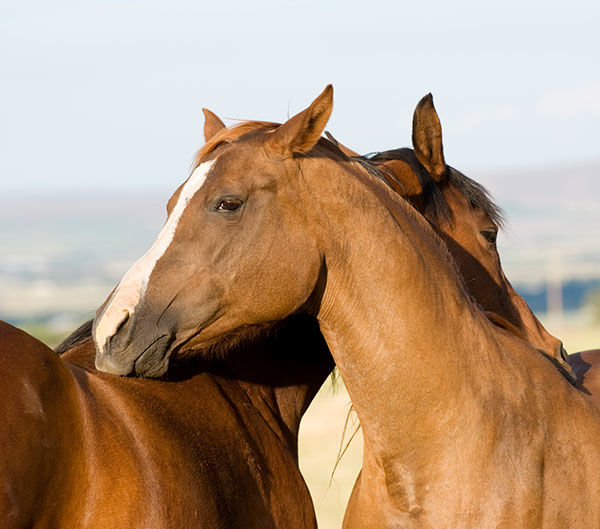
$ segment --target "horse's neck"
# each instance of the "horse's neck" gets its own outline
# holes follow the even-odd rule
[[[206,376],[213,377],[230,404],[238,409],[240,414],[248,421],[255,421],[257,412],[296,456],[298,432],[301,418],[320,387],[334,367],[333,361],[314,319],[303,316],[295,316],[287,320],[271,333],[251,343],[246,343],[229,352],[225,360],[199,364],[191,362],[173,366],[168,375],[171,381],[181,378],[186,380],[186,392],[198,385],[197,395],[202,395],[202,386],[207,383]],[[62,356],[65,361],[93,371],[95,349],[91,340],[73,347]],[[164,388],[172,388],[174,398],[180,399],[180,387],[174,383]],[[201,372],[204,376],[194,376],[194,372]],[[164,391],[164,398],[168,398],[169,393]]]
[[[460,292],[446,292],[436,269],[428,270],[420,267],[429,257],[405,254],[396,264],[402,263],[402,269],[389,268],[365,255],[346,260],[347,269],[338,276],[336,269],[328,269],[328,280],[340,290],[330,300],[326,289],[324,311],[320,317],[323,332],[359,417],[367,444],[369,438],[385,440],[395,447],[398,435],[413,434],[418,443],[418,433],[412,426],[418,420],[441,425],[446,419],[448,410],[460,394],[464,377],[476,377],[476,366],[470,362],[470,353],[485,348],[489,337],[483,334],[476,307],[462,302]],[[390,251],[385,251],[383,262],[390,257]],[[407,254],[415,248],[405,248]]]
[[[272,385],[263,385],[239,380],[238,384],[246,394],[253,408],[284,443],[289,449],[293,456],[297,460],[299,429],[301,419],[325,379],[321,377],[313,383],[308,382],[304,385],[295,385],[280,387],[276,387]]]
[[[370,445],[380,458],[389,453],[399,456],[413,457],[417,445],[425,459],[448,442],[448,432],[464,431],[465,417],[481,418],[477,412],[486,391],[500,387],[508,393],[498,396],[510,401],[513,393],[528,391],[525,371],[543,369],[541,356],[505,331],[495,329],[470,299],[456,271],[450,266],[446,250],[423,219],[408,206],[381,189],[378,184],[369,183],[374,193],[353,201],[363,207],[355,215],[339,214],[334,222],[329,222],[324,252],[327,265],[327,281],[318,318],[323,332],[357,411],[363,429],[366,447]],[[330,203],[321,207],[321,211],[335,211],[336,204]],[[382,213],[382,200],[395,215]],[[349,184],[344,191],[351,196],[356,190]],[[553,369],[548,365],[549,377]]]
[[[286,444],[296,456],[300,420],[316,394],[334,367],[333,359],[321,334],[316,320],[299,314],[283,322],[270,334],[229,353],[227,359],[215,368],[215,373],[236,383],[244,391],[253,407]]]

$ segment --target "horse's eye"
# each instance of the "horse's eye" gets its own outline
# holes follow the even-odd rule
[[[236,211],[242,206],[243,202],[240,198],[224,198],[219,201],[220,202],[216,205],[215,210],[220,211],[231,212]]]
[[[494,244],[496,243],[497,235],[497,231],[491,230],[485,230],[480,232],[480,233],[489,243]]]

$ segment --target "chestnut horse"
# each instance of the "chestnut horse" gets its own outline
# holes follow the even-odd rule
[[[183,359],[171,366],[168,381],[117,377],[98,372],[93,368],[94,348],[90,341],[74,346],[62,357],[22,331],[0,322],[0,353],[4,366],[0,373],[0,413],[4,426],[0,431],[0,525],[5,529],[30,527],[135,528],[159,527],[164,528],[317,528],[312,500],[296,462],[299,419],[334,365],[314,320],[300,316],[287,320],[258,346],[247,344],[233,366],[227,359],[216,362]]]
[[[346,154],[376,167],[381,171],[394,191],[404,197],[425,217],[446,243],[471,294],[495,323],[509,328],[551,359],[570,381],[576,382],[561,341],[549,334],[523,299],[514,289],[504,274],[496,245],[497,234],[503,222],[502,213],[482,186],[446,164],[443,150],[441,122],[434,106],[432,95],[428,93],[417,105],[414,112],[412,135],[414,149],[403,148],[371,154],[367,159],[361,157],[328,134],[329,138]],[[207,141],[226,127],[214,113],[205,109],[205,134]]]
[[[273,351],[283,351],[285,360],[271,365],[267,376],[263,368],[261,377],[256,377],[256,368],[236,366],[235,371],[225,365],[213,366],[206,373],[207,365],[202,366],[204,374],[194,373],[194,366],[187,362],[186,367],[187,372],[185,388],[189,394],[176,384],[169,384],[150,386],[153,395],[159,392],[163,401],[171,403],[173,410],[181,405],[188,408],[182,395],[197,394],[210,395],[212,387],[219,386],[222,393],[227,393],[227,403],[234,403],[242,397],[238,404],[240,416],[246,409],[247,400],[254,404],[254,412],[244,417],[244,423],[249,424],[256,420],[281,426],[280,438],[283,442],[272,445],[270,449],[289,451],[296,456],[298,422],[303,412],[331,367],[329,355],[324,353],[314,354],[310,363],[305,356],[305,351],[323,351],[322,343],[314,333],[313,324],[308,320],[302,323],[306,328],[302,350],[297,349],[298,359],[290,353],[291,349],[285,335],[292,328],[291,335],[299,334],[293,330],[298,324],[286,326],[286,331],[280,330],[275,336],[267,338],[262,345],[254,349],[253,357],[260,353],[262,358],[271,359]],[[88,370],[88,376],[93,376],[90,360],[94,352],[90,343],[83,343],[90,332],[85,327],[61,348],[72,350],[62,358],[68,362],[68,369],[76,371],[80,366]],[[308,527],[312,505],[299,475],[290,472],[291,479],[286,482],[288,496],[295,496],[303,507],[300,526]],[[225,126],[212,113],[206,112],[205,130],[207,141]],[[456,205],[451,203],[450,208],[455,217],[462,221],[473,216],[469,213],[470,205],[458,211]],[[395,176],[403,183],[403,189],[408,189],[416,176],[404,171]],[[468,248],[478,248],[479,231],[470,229],[471,237],[465,239]],[[190,439],[194,439],[196,422],[188,424],[188,431],[177,430],[177,434]],[[119,517],[127,519],[126,513],[122,512],[125,503],[113,505],[105,512],[120,512]],[[212,402],[215,408],[223,408],[222,396],[219,392]],[[432,199],[416,201],[416,205],[430,206]],[[138,381],[137,393],[145,392],[148,387]],[[290,373],[302,374],[294,384],[290,378]],[[182,370],[180,366],[171,371],[171,379]],[[413,132],[413,136],[419,136],[418,126]],[[154,471],[161,476],[161,469],[157,467]],[[297,338],[291,338],[291,343],[299,343]],[[86,395],[87,399],[96,397],[92,393]],[[229,505],[229,511],[235,513],[236,509]],[[414,172],[423,170],[413,165]],[[500,261],[491,260],[492,266]],[[205,407],[210,407],[210,403],[204,402]],[[102,405],[102,399],[98,399],[98,405]],[[269,406],[259,405],[267,401]],[[145,416],[150,424],[152,418]],[[460,265],[461,253],[457,257]],[[176,392],[179,398],[172,398]],[[53,493],[60,494],[60,488]],[[143,503],[143,496],[137,498]],[[489,203],[485,209],[491,210]],[[40,402],[45,401],[38,395]],[[230,379],[236,379],[234,384]]]
[[[0,517],[2,528],[45,527],[75,527],[105,529],[205,527],[210,528],[317,528],[311,497],[297,465],[298,422],[334,365],[314,318],[300,315],[288,318],[258,342],[243,344],[244,354],[235,354],[215,362],[181,358],[171,367],[167,381],[115,377],[97,371],[94,367],[95,348],[91,338],[91,325],[84,325],[60,346],[62,357],[22,331],[0,321],[0,355],[5,367],[0,372],[0,413],[5,428],[0,429]]]
[[[600,414],[535,348],[493,324],[471,299],[444,246],[424,219],[364,167],[318,141],[332,110],[332,90],[330,86],[307,109],[280,126],[251,123],[238,126],[238,137],[230,142],[220,133],[200,151],[196,170],[172,198],[170,217],[150,251],[136,263],[98,312],[93,324],[97,367],[112,372],[158,375],[166,371],[171,354],[211,358],[218,343],[272,324],[296,313],[316,316],[357,411],[365,438],[362,483],[346,524],[358,527],[597,527],[600,523]]]
[[[368,158],[386,177],[390,186],[409,201],[429,222],[446,243],[471,293],[492,320],[500,325],[509,327],[551,359],[571,381],[575,380],[561,341],[548,333],[523,299],[514,289],[504,274],[496,245],[497,234],[503,223],[503,214],[483,187],[457,170],[446,164],[442,141],[442,128],[431,94],[427,94],[418,104],[414,112],[412,137],[414,149],[403,148],[370,154]],[[338,144],[349,156],[356,153]]]
[[[497,209],[478,185],[448,167],[445,172],[458,175],[452,179],[434,179],[424,166],[430,163],[423,155],[423,142],[434,144],[436,137],[442,137],[439,122],[430,96],[422,100],[415,111],[413,135],[416,155],[407,149],[385,153],[377,158],[393,158],[394,163],[386,168],[388,177],[393,170],[392,182],[396,191],[406,195],[417,209],[423,213],[437,229],[447,233],[453,243],[450,247],[462,271],[465,255],[475,255],[480,263],[478,271],[479,276],[501,278],[494,290],[504,301],[500,307],[511,307],[510,297],[515,294],[506,285],[495,246],[489,239],[489,233],[495,234],[500,217]],[[279,370],[270,368],[270,384],[263,375],[262,383],[250,382],[252,369],[238,367],[234,371],[221,365],[219,372],[239,381],[249,395],[261,395],[257,402],[265,400],[276,404],[268,408],[265,421],[286,425],[287,435],[280,435],[284,442],[279,447],[269,447],[297,454],[298,422],[310,400],[325,378],[331,365],[330,356],[323,353],[322,343],[311,329],[313,323],[306,320],[307,332],[303,346],[306,351],[322,351],[311,356],[314,367],[312,377],[309,372],[311,364],[302,356],[303,350],[298,350],[299,359],[290,354],[288,339],[283,330],[265,340],[263,344],[257,343],[251,356],[256,359],[257,352],[283,350],[287,362],[278,362]],[[85,326],[59,347],[60,352],[69,351],[63,358],[70,364],[90,369],[89,362],[94,353],[90,338],[90,326]],[[204,385],[215,386],[215,366],[210,373],[188,373],[187,384],[198,394],[207,395]],[[487,295],[490,281],[469,277],[470,292],[488,309],[496,308],[489,303],[496,302]],[[205,134],[207,142],[226,127],[216,115],[205,109]],[[229,386],[220,381],[221,391],[227,391],[228,402],[234,402],[241,395],[245,404],[245,395],[237,391],[228,391]],[[171,399],[171,392],[181,393],[176,383],[161,386],[162,399]],[[303,366],[302,384],[289,384],[289,371],[298,371],[299,364]],[[547,340],[539,326],[534,326],[534,339]],[[266,411],[257,405],[255,415],[244,419],[250,423],[253,418],[261,416]],[[312,510],[312,506],[304,493],[303,501],[306,514]],[[293,481],[296,490],[303,491],[299,473]],[[508,311],[495,309],[507,318],[512,314]],[[213,406],[221,408],[220,394]],[[282,380],[286,381],[284,393],[280,388]],[[440,152],[432,151],[431,155],[440,158]],[[550,351],[555,344],[550,336]],[[316,341],[313,346],[308,340],[307,336]],[[194,367],[188,363],[186,367],[189,371]],[[140,385],[138,393],[146,387]],[[210,406],[205,400],[202,405]],[[437,122],[437,128],[430,123]],[[283,392],[288,398],[281,398]],[[441,151],[441,141],[437,148]],[[441,194],[434,185],[440,188]]]

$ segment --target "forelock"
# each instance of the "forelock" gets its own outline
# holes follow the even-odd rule
[[[226,143],[232,143],[239,140],[243,136],[252,132],[262,130],[266,132],[272,131],[279,125],[271,122],[253,121],[246,121],[229,128],[225,128],[221,130],[210,139],[204,146],[199,149],[194,157],[192,164],[191,171],[192,173],[205,159],[211,153],[219,146]]]

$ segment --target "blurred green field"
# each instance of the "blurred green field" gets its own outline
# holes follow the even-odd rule
[[[52,348],[59,344],[62,340],[68,336],[69,332],[61,332],[53,329],[44,324],[39,324],[33,323],[18,326],[25,331]]]

